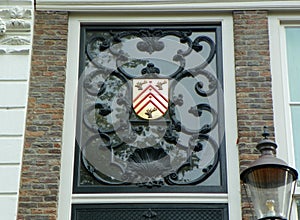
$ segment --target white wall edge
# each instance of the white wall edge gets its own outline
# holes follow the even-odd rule
[[[26,104],[24,107],[25,112],[25,116],[23,121],[24,125],[22,137],[22,146],[20,156],[20,162],[19,181],[19,186],[21,183],[21,179],[23,160],[22,162],[24,148],[25,140],[25,135],[27,118],[28,102],[29,93],[30,85],[31,64],[33,42],[34,28],[34,8],[35,0],[27,0],[23,2],[25,2],[29,3],[27,7],[31,10],[32,15],[31,16],[30,36],[30,45],[27,46],[28,50],[28,59],[27,57],[28,67],[29,67],[27,70],[28,72],[26,80],[28,84],[26,92],[26,98],[27,96]],[[19,195],[19,190],[17,193],[17,207],[18,209]],[[22,1],[19,2],[22,3]]]
[[[37,10],[46,10],[69,11],[137,11],[203,11],[219,11],[242,10],[278,10],[289,9],[293,10],[300,9],[300,1],[267,1],[245,2],[239,2],[238,4],[235,2],[222,2],[208,3],[173,1],[155,1],[150,3],[146,1],[134,1],[134,5],[131,1],[110,1],[80,0],[76,1],[50,0],[37,0],[36,6]]]

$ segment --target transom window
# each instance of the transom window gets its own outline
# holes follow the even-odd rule
[[[115,26],[81,26],[81,39],[78,98],[74,191],[76,193],[121,192],[226,192],[227,188],[224,132],[223,107],[221,40],[221,29],[219,25],[185,26],[177,26],[173,25],[168,27],[153,26],[143,27],[129,26],[125,27]]]

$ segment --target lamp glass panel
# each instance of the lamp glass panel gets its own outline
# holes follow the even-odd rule
[[[246,184],[248,193],[251,198],[256,215],[258,219],[269,217],[276,217],[284,219],[288,219],[289,212],[291,203],[291,197],[294,187],[295,182],[292,176],[287,169],[273,168],[259,168],[248,173]]]

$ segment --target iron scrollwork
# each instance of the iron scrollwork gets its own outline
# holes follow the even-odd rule
[[[220,157],[220,133],[221,127],[219,123],[218,104],[219,85],[216,70],[216,34],[192,29],[179,30],[168,28],[150,28],[146,29],[86,31],[86,48],[84,70],[80,77],[81,95],[79,99],[82,122],[77,130],[77,141],[81,151],[81,159],[84,169],[101,185],[135,185],[149,188],[167,186],[197,185],[202,183],[212,175],[219,165]],[[155,92],[159,93],[169,81],[167,110],[158,119],[152,119],[152,113],[159,110],[155,107],[147,109],[145,119],[138,116],[133,107],[133,89],[142,90],[145,83],[152,83],[153,80],[161,80],[150,88],[150,101]],[[142,80],[133,85],[135,79]],[[85,179],[83,174],[80,178]],[[83,185],[85,181],[80,180]]]

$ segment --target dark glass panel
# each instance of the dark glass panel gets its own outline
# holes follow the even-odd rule
[[[226,192],[225,148],[224,137],[221,47],[220,26],[160,27],[152,26],[147,28],[135,27],[95,27],[88,26],[82,27],[77,120],[74,192],[191,192]]]

